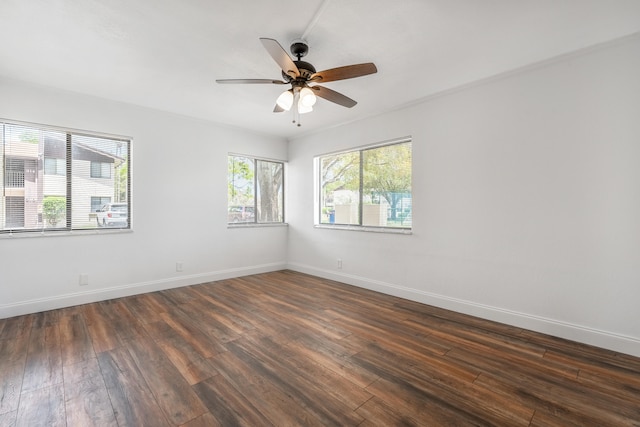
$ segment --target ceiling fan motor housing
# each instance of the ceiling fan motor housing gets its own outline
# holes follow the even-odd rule
[[[316,73],[316,70],[314,66],[306,61],[297,60],[293,61],[300,73],[300,77],[297,79],[307,81],[312,75]],[[287,74],[283,70],[282,74],[283,78],[289,83],[296,79],[291,76]]]
[[[315,67],[309,63],[300,59],[308,54],[308,45],[303,39],[295,39],[290,46],[290,51],[298,60],[293,61],[300,73],[299,77],[295,78],[288,74],[282,71],[283,78],[289,83],[296,81],[302,82],[306,82],[316,71]]]

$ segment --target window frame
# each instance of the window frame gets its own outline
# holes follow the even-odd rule
[[[59,196],[65,198],[66,204],[63,224],[59,226],[47,227],[44,219],[38,221],[38,227],[24,228],[0,228],[0,238],[13,237],[28,237],[75,234],[98,234],[118,232],[132,232],[132,153],[133,137],[100,132],[83,130],[52,125],[6,119],[0,117],[0,125],[23,127],[38,132],[51,132],[60,134],[64,141],[64,158],[57,158],[56,162],[63,161],[65,168],[65,173],[45,174],[45,158],[54,158],[42,155],[40,163],[42,176],[57,176],[64,180],[64,195]],[[73,168],[74,158],[74,144],[82,144],[82,139],[87,137],[114,141],[122,143],[125,148],[121,153],[126,162],[126,201],[128,208],[128,217],[127,226],[109,229],[96,227],[86,227],[74,225],[73,220],[74,213],[72,209],[74,200],[78,203],[78,197],[83,197],[77,194],[78,187],[78,180],[74,181]],[[4,152],[6,142],[4,136],[0,134],[0,167],[4,172],[6,156]],[[0,186],[0,194],[5,187],[4,181]],[[43,200],[50,195],[42,195]],[[58,164],[55,171],[58,172]],[[76,193],[73,197],[74,188]],[[78,137],[79,141],[73,139]],[[76,159],[77,162],[83,159]],[[4,204],[0,208],[4,209]],[[85,189],[82,185],[80,188]]]
[[[252,195],[253,201],[253,205],[239,205],[235,203],[232,204],[227,190],[227,225],[229,228],[244,227],[253,227],[280,226],[287,225],[286,220],[286,210],[285,206],[286,194],[286,161],[282,160],[262,157],[244,154],[229,152],[226,159],[227,165],[227,189],[229,188],[229,177],[228,168],[229,160],[233,157],[237,157],[247,159],[252,161],[253,167]],[[257,173],[258,167],[258,162],[265,162],[277,164],[281,166],[280,172],[282,181],[279,193],[281,193],[281,199],[278,204],[281,204],[281,215],[282,219],[279,221],[259,221],[259,214],[260,210],[258,205],[259,195],[259,186]],[[242,207],[240,208],[252,207],[253,211],[253,221],[239,221],[237,222],[229,221],[229,215],[231,207]]]
[[[363,192],[364,184],[364,153],[367,151],[397,145],[406,144],[410,144],[411,148],[411,215],[413,220],[413,138],[409,136],[399,138],[355,147],[347,149],[319,154],[314,157],[314,227],[318,228],[335,229],[357,231],[365,231],[398,234],[412,234],[413,226],[413,221],[410,226],[402,227],[398,227],[374,225],[363,225],[363,200],[364,196]],[[322,222],[323,197],[322,182],[322,159],[328,157],[349,153],[357,153],[359,158],[358,173],[358,224],[338,223],[332,223]]]

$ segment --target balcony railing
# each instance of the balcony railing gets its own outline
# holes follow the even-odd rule
[[[24,171],[13,171],[9,170],[5,172],[5,179],[4,181],[5,187],[12,188],[23,188],[25,182],[24,175]]]

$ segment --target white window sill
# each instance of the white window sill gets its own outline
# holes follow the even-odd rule
[[[63,237],[78,236],[114,234],[132,233],[133,229],[119,229],[97,229],[77,230],[67,231],[69,230],[53,231],[50,230],[46,231],[35,231],[13,232],[0,234],[0,239],[14,239],[31,238],[54,237]]]
[[[228,223],[227,228],[230,229],[236,229],[253,228],[276,227],[288,227],[288,223]]]
[[[392,234],[411,235],[413,230],[402,228],[380,227],[363,226],[343,225],[320,224],[315,224],[313,228],[322,229],[326,229],[348,231],[355,231],[366,232],[381,233]]]

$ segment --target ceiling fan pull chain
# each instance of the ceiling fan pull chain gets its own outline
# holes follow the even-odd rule
[[[301,126],[300,121],[300,116],[298,104],[300,99],[300,88],[296,86],[295,88],[294,86],[294,99],[293,106],[292,108],[294,112],[294,116],[293,123],[297,123],[298,128],[299,127]]]

